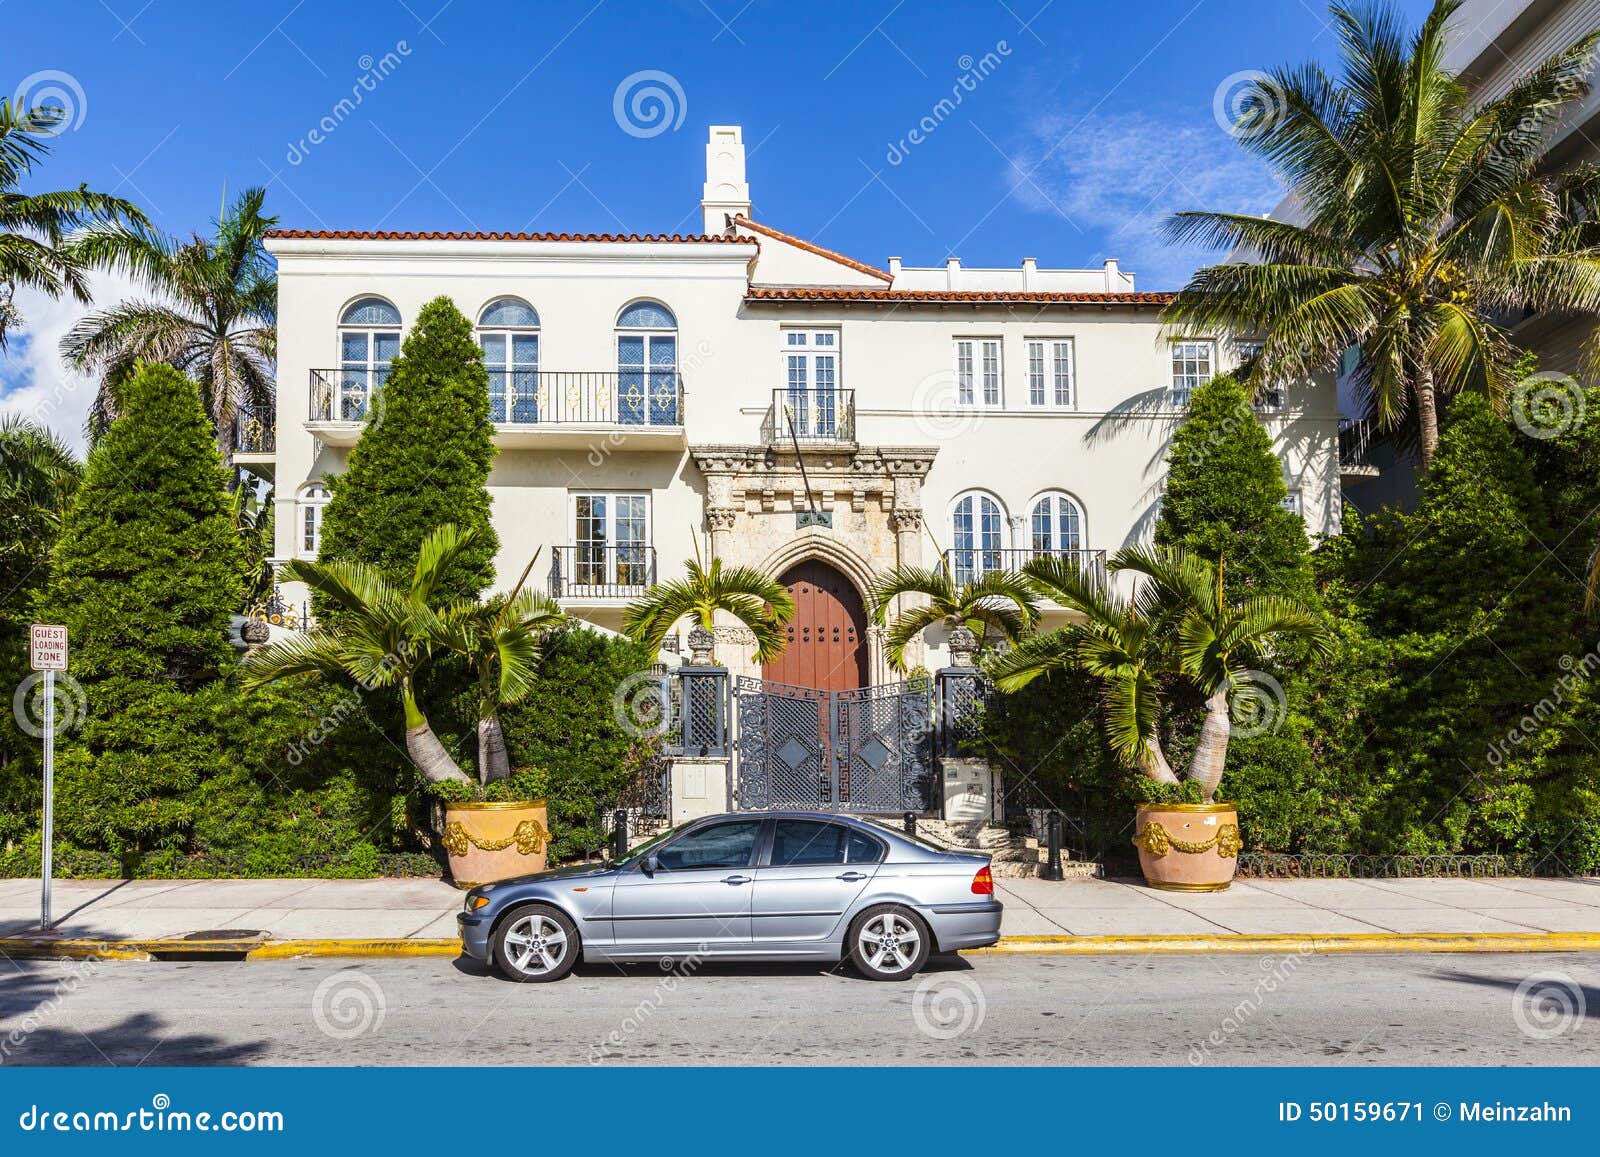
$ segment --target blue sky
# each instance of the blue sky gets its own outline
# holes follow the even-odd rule
[[[513,4],[454,0],[258,0],[250,5],[159,0],[67,0],[0,47],[0,87],[63,92],[75,119],[33,184],[41,189],[85,182],[138,200],[169,233],[206,229],[225,193],[263,183],[283,224],[294,227],[583,231],[696,231],[707,125],[742,124],[757,218],[875,264],[894,253],[910,264],[1013,264],[1030,255],[1046,266],[1088,266],[1114,255],[1145,289],[1174,288],[1204,255],[1164,247],[1156,229],[1163,215],[1184,206],[1266,211],[1279,197],[1269,175],[1230,140],[1214,109],[1219,89],[1235,73],[1334,54],[1333,35],[1317,0],[1142,0],[1138,2],[846,0],[675,0]],[[50,370],[44,347],[72,320],[73,310],[21,302],[33,326],[0,369],[0,385],[39,389]],[[670,126],[615,115],[618,86],[636,73],[654,73],[673,107]],[[907,138],[925,116],[937,123],[918,145]],[[337,125],[314,145],[308,135],[328,116]],[[941,114],[934,106],[960,88],[960,106]],[[108,298],[131,289],[104,279]],[[1414,20],[1427,6],[1403,0]],[[357,90],[358,107],[334,111]]]

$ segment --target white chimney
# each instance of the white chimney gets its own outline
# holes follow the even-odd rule
[[[1104,261],[1105,288],[1107,292],[1123,292],[1124,288],[1117,258],[1111,258]]]
[[[1037,259],[1031,257],[1022,259],[1022,287],[1024,292],[1033,290],[1037,279]]]
[[[900,277],[902,265],[902,259],[898,256],[890,256],[887,261],[887,269],[892,279],[896,280]],[[893,283],[891,280],[891,287]]]
[[[947,274],[947,282],[946,289],[951,290],[959,289],[961,265],[959,259],[955,257],[949,257],[946,264]]]
[[[705,235],[721,235],[726,231],[728,218],[735,216],[749,217],[752,208],[747,180],[741,126],[715,126],[710,127],[706,155],[706,175],[702,203]]]

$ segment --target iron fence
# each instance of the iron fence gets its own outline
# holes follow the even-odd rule
[[[549,593],[552,598],[592,597],[597,598],[625,598],[639,595],[656,582],[657,564],[655,548],[642,543],[604,544],[595,542],[552,547]]]
[[[792,443],[853,444],[856,440],[854,390],[831,388],[774,389],[772,403],[763,425],[763,440],[770,446],[786,446]]]

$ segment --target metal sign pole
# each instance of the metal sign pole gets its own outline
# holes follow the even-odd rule
[[[51,926],[51,901],[53,845],[53,770],[55,722],[54,715],[54,691],[55,671],[46,669],[43,673],[44,700],[43,711],[43,803],[41,864],[42,882],[41,905],[41,928],[47,932]]]

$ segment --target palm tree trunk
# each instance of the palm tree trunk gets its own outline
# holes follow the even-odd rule
[[[1207,714],[1193,756],[1187,777],[1202,787],[1205,802],[1211,802],[1223,774],[1231,730],[1226,686],[1211,695],[1206,702]]]
[[[406,724],[405,741],[408,754],[418,771],[431,782],[460,782],[468,784],[474,782],[458,766],[433,731],[417,703],[412,689],[408,683],[402,686],[402,697]]]
[[[485,784],[501,779],[509,779],[511,772],[508,749],[501,723],[497,714],[492,714],[479,720],[478,725],[480,776]]]
[[[1425,357],[1419,357],[1417,361],[1416,378],[1414,388],[1416,393],[1422,466],[1425,471],[1432,463],[1436,450],[1439,436],[1438,425],[1437,399],[1432,369]]]
[[[1139,768],[1146,777],[1157,783],[1176,785],[1179,781],[1172,769],[1164,753],[1158,736],[1153,729],[1146,738],[1145,753],[1139,760]]]

